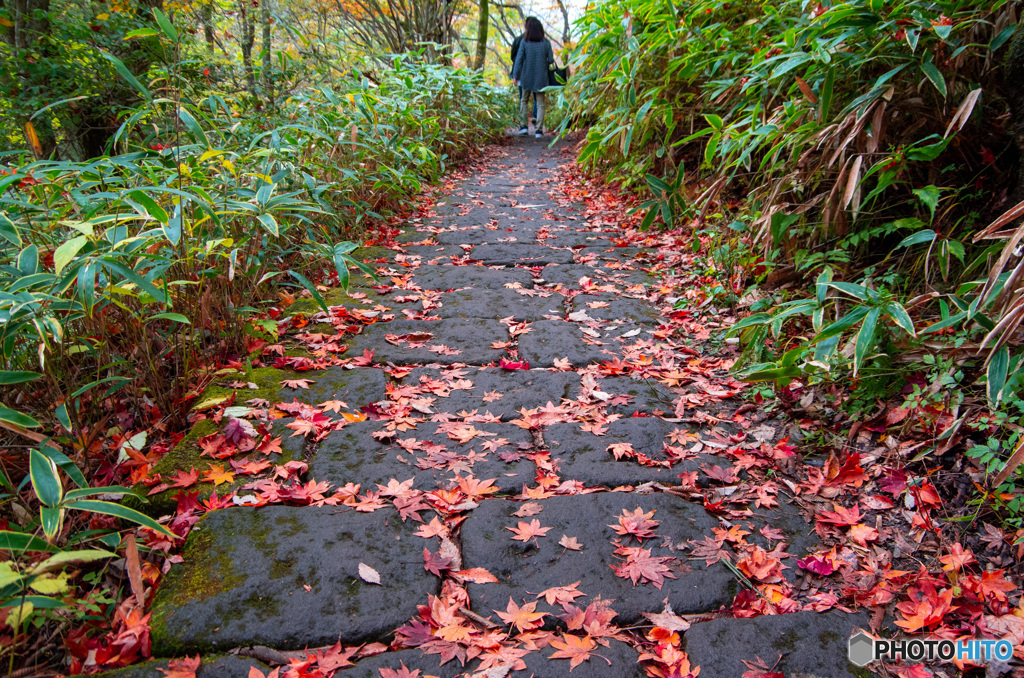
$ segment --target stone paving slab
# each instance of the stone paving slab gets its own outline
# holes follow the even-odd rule
[[[457,289],[470,287],[478,289],[499,289],[508,284],[518,284],[529,289],[533,284],[533,276],[528,270],[512,268],[496,269],[475,265],[463,266],[423,265],[414,271],[413,281],[422,289],[441,290]]]
[[[640,299],[620,298],[608,295],[577,295],[573,300],[573,312],[581,311],[594,320],[628,322],[636,324],[641,323],[660,323],[660,314],[649,302]],[[592,308],[589,304],[599,305]]]
[[[680,485],[678,474],[685,471],[695,471],[708,461],[706,457],[700,456],[673,464],[670,468],[642,465],[634,459],[616,459],[608,447],[617,444],[629,444],[636,451],[658,461],[669,460],[663,448],[668,435],[678,429],[684,436],[689,431],[684,427],[653,417],[631,417],[612,422],[604,435],[599,436],[581,430],[579,424],[567,423],[550,425],[543,433],[544,441],[551,453],[552,460],[563,480],[577,480],[588,486],[606,486],[612,488],[623,485],[636,485],[647,482],[657,482],[669,485]],[[678,445],[684,448],[693,447],[694,440]],[[715,460],[719,465],[723,465],[722,460]]]
[[[390,362],[401,365],[431,363],[450,364],[459,363],[481,365],[496,362],[506,355],[504,349],[493,349],[491,344],[507,342],[509,338],[507,327],[496,320],[451,318],[441,321],[398,320],[372,325],[353,338],[349,350],[349,354],[360,355],[366,350],[374,351],[374,362],[385,363]],[[390,335],[433,335],[428,339],[417,339],[423,346],[413,348],[406,342],[396,345],[387,342],[385,336]],[[459,352],[454,354],[447,354],[443,350],[431,351],[429,347],[445,347]]]
[[[549,401],[558,406],[563,399],[573,397],[579,386],[580,378],[576,372],[555,372],[535,369],[527,370],[507,370],[490,368],[457,370],[461,377],[455,381],[470,380],[473,386],[468,389],[454,389],[445,397],[437,397],[434,407],[452,414],[476,411],[480,414],[491,413],[506,421],[519,417],[519,411],[523,408],[532,409],[545,405]],[[432,368],[416,368],[403,380],[403,384],[419,385],[421,378],[433,380],[451,379],[451,373]]]
[[[565,298],[559,293],[549,293],[546,297],[521,295],[515,289],[469,289],[446,293],[441,296],[442,307],[437,311],[441,318],[477,318],[496,319],[512,317],[519,322],[531,322],[543,319],[547,316],[565,316]]]
[[[751,661],[759,657],[770,668],[779,662],[774,670],[783,675],[829,678],[856,678],[867,674],[847,661],[847,642],[854,627],[868,628],[868,619],[866,614],[847,614],[839,611],[825,613],[807,612],[742,619],[723,618],[694,625],[684,633],[685,647],[692,665],[700,665],[700,678],[736,678],[750,669],[741,660]]]
[[[469,230],[448,231],[437,234],[437,243],[444,245],[470,245],[493,244],[504,242],[515,244],[537,245],[536,232],[532,229],[515,228],[504,225],[495,230],[484,228],[476,228]],[[508,240],[513,237],[516,240]]]
[[[344,668],[333,674],[333,678],[382,678],[381,670],[401,671],[403,666],[409,670],[409,674],[397,674],[403,678],[425,678],[430,675],[439,678],[456,678],[464,675],[468,668],[477,662],[469,662],[467,667],[462,667],[456,658],[441,666],[441,657],[437,654],[429,655],[418,649],[398,650],[359,660],[355,666]]]
[[[336,486],[351,482],[360,484],[364,491],[377,489],[377,485],[386,485],[392,478],[401,482],[414,478],[413,489],[428,491],[455,484],[458,477],[474,477],[480,480],[495,479],[494,486],[505,492],[519,492],[523,486],[534,483],[535,465],[523,456],[522,446],[532,447],[532,435],[527,431],[511,424],[474,423],[468,426],[491,435],[481,435],[465,443],[454,440],[446,433],[440,432],[438,424],[426,422],[382,442],[372,435],[386,427],[382,422],[360,422],[331,433],[320,443],[316,454],[310,465],[310,474],[318,481],[328,480]],[[503,440],[508,442],[491,451],[484,447],[486,442]],[[428,442],[428,449],[420,449],[408,441]]]
[[[614,398],[621,396],[630,396],[628,403],[608,406],[608,411],[614,413],[628,416],[637,411],[650,414],[656,411],[662,411],[671,414],[673,410],[673,402],[677,396],[671,389],[663,384],[653,380],[640,380],[625,376],[610,376],[596,380],[598,391]],[[573,396],[578,399],[578,394]]]
[[[548,498],[537,502],[543,510],[525,519],[514,515],[524,503],[496,499],[483,502],[463,523],[461,537],[464,567],[484,567],[500,581],[488,584],[468,584],[473,611],[486,616],[506,609],[510,596],[518,605],[538,599],[538,594],[550,588],[581,582],[576,588],[586,596],[573,601],[578,608],[597,596],[615,601],[610,605],[619,614],[614,622],[623,627],[640,621],[642,612],[661,612],[666,596],[676,613],[692,613],[712,610],[731,602],[733,581],[729,571],[720,562],[708,567],[701,561],[686,561],[685,552],[663,547],[662,542],[685,546],[688,539],[702,539],[719,523],[701,508],[669,494],[602,493]],[[666,578],[660,590],[648,581],[634,586],[631,580],[617,576],[610,566],[623,564],[613,553],[615,538],[627,546],[651,549],[651,556],[677,558],[667,564],[677,579]],[[653,519],[659,521],[655,536],[641,545],[634,537],[624,538],[607,525],[616,525],[624,510],[632,512],[638,507],[645,513],[655,511]],[[536,520],[551,531],[529,543],[514,540],[509,528]],[[576,538],[582,545],[582,551],[568,550],[557,544],[563,535]],[[551,606],[541,597],[536,611],[561,614],[561,606]]]
[[[322,371],[304,373],[300,377],[313,380],[307,389],[281,388],[280,395],[282,402],[289,402],[294,399],[316,405],[329,400],[342,400],[347,404],[349,410],[357,411],[364,406],[384,398],[387,381],[387,377],[383,370],[375,368],[362,368],[348,369],[344,367],[332,367]]]
[[[641,664],[637,663],[639,655],[636,650],[626,643],[610,639],[608,648],[600,645],[593,650],[589,659],[571,669],[569,659],[551,659],[557,648],[549,647],[536,652],[532,652],[523,658],[526,665],[525,671],[511,673],[510,676],[526,678],[531,675],[537,677],[571,676],[573,678],[643,678],[648,675]]]
[[[230,655],[225,655],[220,657],[204,658],[199,668],[195,674],[197,678],[249,678],[251,669],[254,668],[266,675],[273,671],[269,667],[253,659]],[[170,660],[154,660],[121,669],[98,674],[97,678],[166,678],[169,667]]]
[[[540,272],[540,278],[548,285],[560,284],[575,289],[580,288],[579,279],[586,277],[593,279],[601,271],[592,266],[570,263],[545,266]]]
[[[612,360],[618,344],[609,342],[604,345],[585,344],[583,329],[579,324],[560,320],[542,320],[530,324],[530,332],[520,336],[518,340],[519,357],[529,362],[532,367],[554,367],[554,360],[567,358],[571,365],[578,367]]]
[[[525,266],[543,266],[549,264],[569,264],[573,262],[573,253],[569,250],[557,250],[547,246],[510,243],[499,243],[479,245],[472,250],[471,257],[488,265]]]
[[[303,507],[271,506],[259,508],[240,507],[211,513],[189,534],[182,564],[173,568],[159,588],[153,607],[152,633],[154,654],[163,656],[259,644],[281,649],[298,649],[335,643],[352,644],[386,640],[396,628],[416,614],[416,605],[439,592],[440,580],[423,569],[423,546],[436,547],[433,542],[413,535],[419,523],[400,520],[394,510],[382,509],[367,514],[336,507]],[[357,574],[360,561],[379,572],[380,586],[365,583]]]
[[[464,256],[468,253],[460,247],[452,245],[443,246],[433,245],[428,245],[424,246],[411,246],[404,248],[404,253],[408,255],[414,255],[421,256],[423,260],[423,266],[431,265],[427,262],[438,259],[442,259],[446,262],[452,257],[460,257]]]

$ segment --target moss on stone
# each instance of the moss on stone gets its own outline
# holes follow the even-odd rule
[[[243,405],[249,400],[260,399],[275,402],[282,387],[281,380],[300,378],[300,374],[271,367],[261,368],[249,368],[233,372],[226,372],[219,376],[217,380],[206,388],[201,396],[197,401],[197,408],[210,401],[236,393],[236,404]],[[232,381],[237,381],[256,384],[256,390],[246,388],[236,389],[220,384]]]
[[[364,303],[367,298],[375,302],[383,301],[381,295],[369,286],[376,284],[372,280],[360,273],[359,277],[353,276],[348,293],[341,288],[332,288],[320,294],[325,304],[330,307],[343,305],[358,308],[366,308],[370,305]],[[288,307],[287,313],[293,315],[298,313],[313,314],[321,310],[315,300],[309,296],[297,300]],[[357,299],[350,296],[351,291],[365,294],[366,298]],[[333,333],[333,327],[329,330]]]
[[[167,646],[174,643],[171,636],[167,634],[167,624],[173,624],[172,614],[192,600],[211,597],[235,589],[245,581],[245,575],[235,571],[231,555],[233,549],[223,546],[231,542],[223,540],[218,541],[216,535],[200,526],[192,531],[187,539],[183,554],[184,563],[173,567],[159,587],[152,606],[151,629],[154,646]]]
[[[244,405],[246,401],[256,399],[277,402],[282,388],[281,381],[301,377],[293,372],[267,367],[222,374],[215,383],[208,386],[197,400],[197,407],[235,394],[235,404]],[[198,442],[200,438],[216,433],[220,427],[211,420],[205,419],[197,422],[187,434],[154,466],[154,472],[166,480],[180,471],[189,472],[192,468],[204,473],[214,463],[227,465],[227,461],[202,456],[202,450]],[[159,515],[173,510],[176,504],[177,487],[148,497],[148,502],[136,507],[152,515]],[[216,486],[211,483],[200,483],[189,488],[190,493],[198,490],[200,499],[208,498],[216,488],[220,496],[237,489],[252,479],[244,476],[239,482]],[[274,463],[285,463],[294,459],[298,456],[294,450],[285,449],[273,458]],[[255,390],[245,388],[235,389],[218,384],[235,380],[257,385]],[[135,490],[144,496],[150,489],[140,484]]]

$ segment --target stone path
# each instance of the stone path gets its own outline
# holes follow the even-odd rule
[[[182,558],[159,587],[152,618],[155,657],[203,654],[202,676],[248,676],[256,660],[220,655],[238,647],[265,646],[279,650],[367,644],[371,653],[333,675],[387,677],[404,667],[420,675],[569,676],[571,660],[551,657],[567,635],[590,645],[589,659],[572,668],[575,676],[640,676],[671,661],[637,661],[654,647],[647,615],[661,613],[668,603],[676,616],[659,618],[659,626],[691,627],[666,645],[686,653],[703,678],[742,675],[756,658],[786,675],[853,676],[845,658],[847,637],[864,618],[832,611],[737,619],[727,613],[741,587],[730,568],[693,555],[694,546],[740,526],[754,546],[785,555],[787,581],[795,580],[795,559],[814,549],[817,540],[797,509],[779,495],[780,506],[747,511],[745,521],[727,520],[693,489],[722,484],[721,501],[728,500],[728,480],[745,473],[723,450],[751,436],[763,414],[734,415],[740,403],[728,398],[727,366],[698,358],[686,338],[664,324],[672,304],[651,305],[653,279],[641,270],[651,253],[622,244],[566,199],[555,173],[565,156],[532,140],[517,141],[490,171],[470,177],[399,237],[404,251],[381,252],[382,287],[360,280],[342,305],[378,314],[381,319],[346,337],[346,358],[372,354],[373,359],[303,374],[310,388],[280,389],[276,402],[343,401],[343,408],[323,412],[333,423],[345,412],[370,414],[316,440],[288,437],[284,458],[308,463],[306,478],[344,490],[317,505],[238,506],[212,512],[192,530]],[[617,370],[623,362],[637,365],[656,356],[662,371]],[[334,332],[315,315],[308,332]],[[129,670],[125,675],[151,675],[157,664]],[[238,483],[237,500],[253,496],[251,487]]]

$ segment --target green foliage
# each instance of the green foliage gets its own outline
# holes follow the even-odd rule
[[[261,314],[260,301],[271,296],[267,283],[297,284],[317,296],[313,283],[336,276],[347,287],[350,266],[372,271],[349,256],[356,244],[344,240],[402,206],[428,181],[438,178],[454,160],[502,126],[500,96],[475,73],[398,59],[378,84],[354,78],[344,82],[345,90],[323,87],[284,102],[275,126],[247,119],[225,99],[214,95],[194,104],[157,98],[126,115],[116,138],[117,155],[80,162],[12,157],[18,168],[0,180],[0,364],[11,384],[47,369],[52,400],[66,401],[76,428],[82,408],[122,388],[156,400],[167,413],[178,409],[181,392],[162,385],[196,365],[205,347],[218,342],[240,347],[247,319]],[[35,420],[4,410],[0,418],[23,427],[37,426]],[[34,382],[18,385],[23,390],[39,385]]]

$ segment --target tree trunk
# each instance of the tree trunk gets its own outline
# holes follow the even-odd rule
[[[201,21],[203,25],[204,37],[208,54],[213,56],[215,48],[215,41],[213,19],[213,7],[212,3],[208,2],[201,7]]]
[[[252,55],[252,51],[255,41],[255,23],[247,8],[247,0],[239,0],[240,46],[242,54],[243,68],[249,93],[254,97],[256,96],[256,86]]]
[[[562,15],[563,21],[562,46],[566,48],[571,36],[571,27],[568,12],[563,0],[556,0],[559,9]]]
[[[266,101],[268,109],[272,109],[275,103],[274,98],[272,71],[272,31],[271,0],[261,0],[262,24],[261,46],[262,50],[262,79]]]
[[[483,70],[485,62],[489,28],[489,0],[480,0],[480,10],[476,57],[474,68],[477,70]]]

